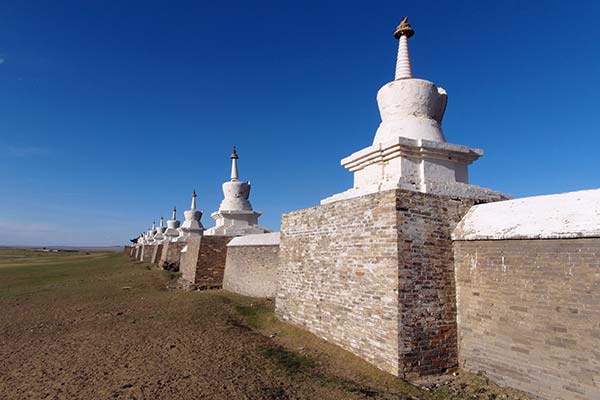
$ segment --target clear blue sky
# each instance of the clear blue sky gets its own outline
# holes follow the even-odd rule
[[[410,41],[414,74],[445,88],[450,96],[443,127],[449,142],[483,148],[487,154],[471,166],[471,182],[519,197],[599,187],[600,169],[600,110],[600,2],[596,1],[312,1],[161,1],[3,1],[0,16],[0,245],[122,245],[176,205],[180,211],[189,207],[190,192],[197,189],[205,227],[214,225],[209,213],[219,208],[222,182],[228,179],[230,147],[239,146],[241,179],[251,179],[253,208],[264,212],[261,224],[278,230],[281,213],[318,204],[320,199],[352,187],[352,175],[338,164],[340,159],[370,144],[380,120],[375,99],[377,90],[393,78],[397,42],[391,36],[402,16],[409,15],[416,34]]]

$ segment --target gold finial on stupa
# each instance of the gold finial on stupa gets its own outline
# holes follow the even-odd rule
[[[407,39],[413,36],[415,32],[414,31],[411,26],[408,22],[408,17],[404,17],[396,29],[394,36],[397,39],[404,35]]]

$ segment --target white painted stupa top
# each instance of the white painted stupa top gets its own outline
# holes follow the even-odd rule
[[[194,229],[198,228],[198,223],[200,220],[202,215],[202,211],[196,210],[197,205],[196,198],[197,200],[197,195],[194,188],[192,195],[191,204],[189,210],[184,211],[184,221],[181,227],[184,228],[190,228]]]
[[[232,211],[253,212],[252,207],[249,201],[249,198],[251,186],[250,182],[245,182],[239,181],[239,176],[237,162],[239,158],[235,146],[230,157],[232,161],[231,168],[231,176],[230,181],[225,182],[222,186],[224,197],[219,207],[219,211]]]
[[[404,18],[394,33],[394,37],[399,40],[395,74],[395,79],[382,86],[377,95],[377,101],[382,121],[375,135],[373,144],[388,142],[401,137],[441,142],[446,141],[441,125],[447,102],[447,94],[445,90],[426,80],[413,78],[412,67],[408,46],[408,39],[414,35],[414,31],[408,22],[408,18]]]
[[[600,189],[596,189],[549,195],[530,197],[478,205],[471,208],[458,225],[452,236],[454,240],[492,240],[515,239],[546,239],[600,237]]]
[[[176,213],[176,207],[174,207],[172,212],[172,216],[170,220],[167,221],[167,226],[169,230],[171,230],[170,234],[171,232],[172,234],[172,230],[176,229],[180,226],[180,222],[177,220]]]

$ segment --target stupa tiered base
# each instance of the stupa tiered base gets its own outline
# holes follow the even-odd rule
[[[361,150],[341,160],[341,165],[354,173],[354,183],[353,188],[322,200],[321,204],[394,189],[402,189],[434,194],[491,200],[508,199],[508,195],[474,185],[468,184],[468,165],[483,155],[483,150],[444,142],[399,137],[393,140],[382,143],[377,143]]]
[[[245,211],[241,210],[235,211],[220,210],[211,214],[211,217],[215,219],[216,223],[215,227],[209,229],[204,233],[207,235],[221,235],[236,236],[263,233],[269,233],[269,230],[258,225],[258,218],[261,214],[260,212],[249,210],[251,211]]]

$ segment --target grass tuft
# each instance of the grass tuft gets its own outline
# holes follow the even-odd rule
[[[274,321],[273,311],[271,306],[263,303],[253,304],[248,305],[244,304],[235,304],[235,310],[243,319],[246,324],[255,329],[264,329],[270,326]]]

